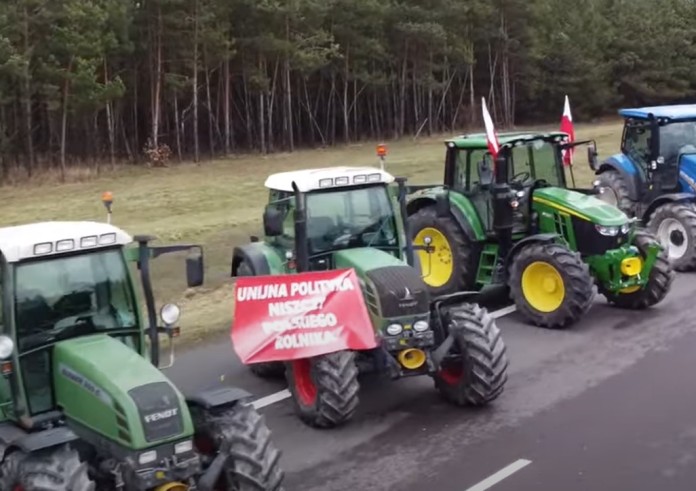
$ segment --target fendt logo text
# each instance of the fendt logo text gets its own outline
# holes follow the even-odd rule
[[[158,412],[147,415],[144,418],[145,422],[149,423],[164,419],[170,418],[174,416],[178,413],[178,408],[173,408],[175,409],[171,409],[164,411]]]

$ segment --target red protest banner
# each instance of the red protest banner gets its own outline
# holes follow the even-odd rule
[[[348,349],[353,350],[374,349],[378,344],[362,295],[356,274],[353,268],[329,271],[313,272],[290,275],[275,275],[240,277],[236,280],[234,317],[231,332],[233,347],[244,364],[263,362],[296,360]]]

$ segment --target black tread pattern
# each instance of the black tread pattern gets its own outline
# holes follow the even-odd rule
[[[88,467],[86,463],[81,461],[78,452],[70,446],[66,444],[46,450],[42,450],[29,454],[17,451],[7,457],[0,468],[0,490],[13,490],[17,485],[28,491],[96,491],[96,484],[88,477]]]
[[[432,295],[444,295],[474,288],[475,279],[478,263],[478,259],[474,253],[471,243],[466,235],[452,217],[438,217],[434,206],[425,206],[408,217],[411,234],[411,239],[415,238],[419,231],[430,226],[442,232],[447,238],[452,251],[454,266],[454,273],[448,282],[440,287],[427,286]],[[428,265],[422,264],[421,267],[424,274]]]
[[[293,396],[294,403],[299,416],[306,424],[318,428],[330,428],[338,426],[348,421],[353,417],[359,402],[359,391],[358,370],[355,358],[355,353],[351,351],[341,351],[315,357],[310,360],[311,366],[311,375],[317,390],[317,397],[314,405],[310,406],[303,405],[295,391],[294,374],[290,363],[286,371],[289,389]]]
[[[232,407],[216,408],[205,410],[198,408],[192,411],[196,433],[204,435],[214,441],[218,452],[224,442],[229,443],[229,455],[224,472],[224,487],[219,486],[215,489],[230,491],[281,491],[284,474],[278,463],[282,453],[271,442],[271,433],[263,418],[251,404],[239,402]]]
[[[664,299],[671,287],[675,274],[667,258],[667,252],[664,248],[658,255],[651,271],[649,280],[644,288],[635,292],[626,294],[613,294],[606,292],[602,292],[610,303],[622,308],[638,310],[647,308],[660,302]],[[636,232],[634,243],[644,257],[647,252],[648,245],[659,243],[657,237],[648,231],[639,228]]]
[[[612,189],[617,198],[618,204],[618,208],[631,217],[635,216],[636,204],[629,197],[629,192],[628,187],[622,175],[617,170],[606,170],[597,176],[597,179],[602,187],[608,187]]]
[[[533,243],[523,248],[516,256],[510,269],[510,294],[516,305],[519,312],[537,326],[554,329],[559,329],[567,327],[576,321],[589,310],[596,294],[593,278],[590,273],[589,266],[583,262],[580,254],[556,243]],[[527,265],[537,261],[546,262],[554,267],[562,276],[565,289],[565,297],[560,307],[554,312],[541,312],[532,307],[527,301],[522,290],[522,275]]]
[[[673,268],[677,271],[683,272],[696,270],[696,209],[692,203],[672,202],[659,206],[652,215],[648,223],[648,229],[656,234],[661,222],[667,218],[673,218],[679,221],[687,233],[687,252],[681,258],[670,260]]]
[[[493,316],[485,309],[476,304],[467,303],[450,309],[445,315],[445,324],[455,340],[456,356],[445,362],[461,364],[464,375],[458,384],[453,385],[448,383],[435,372],[435,386],[446,400],[460,406],[484,406],[501,395],[508,378],[507,371],[508,365],[507,350]]]
[[[283,377],[285,373],[285,365],[281,362],[266,362],[260,363],[249,364],[248,366],[251,372],[260,378],[273,379],[278,379]],[[253,276],[253,270],[243,259],[238,266],[237,276]]]

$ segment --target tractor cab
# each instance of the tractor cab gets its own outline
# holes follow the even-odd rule
[[[353,249],[364,249],[379,250],[398,258],[402,257],[405,238],[396,200],[389,186],[395,178],[383,170],[369,167],[334,167],[277,173],[268,177],[265,184],[269,191],[269,201],[264,214],[264,231],[267,241],[279,249],[285,251],[291,269],[295,269],[298,263],[307,262],[301,267],[305,270],[327,270],[336,268],[337,253]]]

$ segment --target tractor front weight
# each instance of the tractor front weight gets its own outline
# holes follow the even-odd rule
[[[585,259],[603,290],[617,294],[643,288],[647,283],[660,250],[659,244],[651,244],[645,257],[641,257],[640,250],[634,245],[627,245],[608,251],[602,255],[589,256]]]

